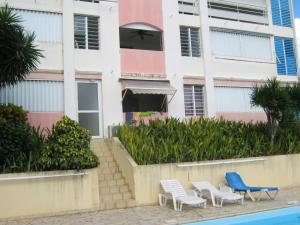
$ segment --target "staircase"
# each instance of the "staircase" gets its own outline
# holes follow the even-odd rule
[[[100,139],[93,139],[91,143],[91,147],[94,152],[98,157],[100,161],[100,165],[98,167],[99,191],[100,210],[116,209],[134,207],[136,204],[131,191],[118,166],[114,158],[113,154],[111,150],[110,140]]]

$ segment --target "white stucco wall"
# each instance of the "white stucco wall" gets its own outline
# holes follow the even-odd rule
[[[169,0],[163,0],[163,14],[164,36],[165,62],[166,68],[167,79],[169,79],[172,86],[178,90],[169,105],[168,110],[170,116],[179,118],[183,118],[185,114],[184,111],[184,104],[183,81],[182,74],[180,73],[181,69],[181,50],[180,39],[179,22],[178,5],[177,1]]]
[[[119,81],[121,74],[120,58],[119,47],[119,31],[118,4],[113,2],[101,2],[100,7],[101,5],[100,15],[101,13],[100,21],[102,17],[101,26],[101,30],[100,39],[102,43],[101,46],[101,54],[100,62],[98,62],[101,66],[102,78],[103,112],[103,116],[104,136],[106,137],[108,134],[108,126],[113,125],[117,125],[123,122],[122,105],[122,100],[121,85]]]
[[[118,4],[114,2],[103,1],[99,4],[93,4],[86,2],[79,2],[74,2],[74,13],[79,14],[97,16],[99,17],[99,39],[100,41],[99,50],[91,50],[75,49],[74,53],[75,63],[75,70],[78,72],[96,72],[102,74],[102,83],[101,81],[102,91],[101,96],[102,96],[100,109],[104,118],[100,118],[104,137],[108,137],[108,126],[117,125],[123,122],[121,85],[119,79],[121,76],[119,45],[119,29]]]

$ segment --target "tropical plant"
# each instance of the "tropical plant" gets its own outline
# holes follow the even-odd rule
[[[279,123],[285,120],[287,115],[291,112],[292,104],[289,94],[286,87],[280,87],[280,83],[275,79],[277,78],[268,79],[266,83],[260,86],[254,86],[251,96],[251,105],[256,106],[262,107],[266,114],[268,123],[271,147],[273,150],[276,134],[278,129]]]
[[[98,159],[95,155],[90,148],[90,144],[91,136],[89,131],[83,128],[81,128],[78,122],[72,120],[65,115],[61,120],[56,123],[53,127],[46,143],[46,147],[39,161],[42,170],[62,170],[77,169],[75,170],[86,169],[96,167],[99,163]]]
[[[0,117],[0,164],[1,172],[5,173],[10,172],[24,172],[29,171],[38,170],[37,160],[44,147],[44,141],[45,137],[40,129],[31,127],[26,123],[22,121],[17,121],[7,120]]]
[[[29,113],[20,106],[17,106],[13,104],[9,104],[5,105],[6,104],[0,104],[0,118],[2,118],[9,121],[16,122],[21,122],[26,123],[27,119],[27,113]]]
[[[26,32],[21,24],[21,20],[7,5],[0,8],[0,87],[7,85],[12,85],[20,81],[24,80],[25,76],[36,69],[41,57],[43,57],[41,52],[34,43],[35,38],[35,34]]]
[[[300,111],[300,82],[297,83],[293,85],[288,87],[289,95],[291,100],[292,106],[292,117],[293,121],[291,122],[298,121],[299,121]]]
[[[169,119],[164,122],[159,120],[150,121],[148,125],[142,123],[137,126],[126,124],[119,127],[116,135],[133,158],[139,165],[166,163],[184,162],[225,159],[252,157],[292,153],[300,153],[300,130],[283,128],[279,128],[278,133],[276,137],[275,148],[271,150],[268,133],[268,125],[264,123],[249,124],[240,122],[234,122],[222,120],[215,120],[202,118],[198,120],[191,120],[184,122],[174,119]]]

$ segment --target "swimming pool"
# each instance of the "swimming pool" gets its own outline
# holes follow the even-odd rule
[[[293,207],[275,210],[261,212],[252,214],[248,214],[220,219],[207,221],[188,224],[184,224],[187,225],[300,225],[300,206],[296,206],[298,207]]]

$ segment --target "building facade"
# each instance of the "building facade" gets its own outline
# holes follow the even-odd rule
[[[297,82],[297,57],[295,45],[295,35],[292,2],[287,0],[150,0],[27,0],[0,0],[1,4],[7,3],[22,18],[24,27],[30,32],[35,32],[37,46],[43,50],[44,56],[37,71],[28,75],[26,81],[0,89],[0,102],[20,105],[29,111],[29,122],[35,126],[50,127],[64,114],[80,122],[82,126],[91,130],[93,137],[108,137],[112,126],[141,119],[175,117],[180,119],[197,116],[220,117],[231,120],[255,121],[266,119],[262,109],[252,107],[250,103],[251,87],[272,77],[276,77],[283,82]]]

